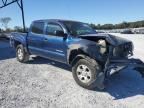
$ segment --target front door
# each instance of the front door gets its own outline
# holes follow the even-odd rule
[[[67,46],[67,40],[63,38],[65,37],[56,35],[56,31],[63,31],[63,29],[59,24],[55,23],[48,23],[46,26],[46,30],[45,34],[44,38],[45,36],[44,48],[46,52],[45,54],[47,54],[45,55],[51,59],[61,62],[66,63],[66,60],[67,56],[66,58]]]

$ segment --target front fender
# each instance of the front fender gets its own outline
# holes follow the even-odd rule
[[[69,63],[78,55],[82,55],[80,54],[84,55],[89,56],[89,57],[98,61],[102,61],[103,59],[102,60],[102,55],[100,53],[100,46],[99,46],[94,42],[89,41],[87,40],[83,40],[82,38],[82,40],[72,44],[69,44],[67,53],[67,57],[69,61],[67,62]]]
[[[100,47],[96,45],[90,45],[86,46],[79,48],[81,50],[90,57],[96,60],[101,61],[102,59],[102,55],[100,53]]]

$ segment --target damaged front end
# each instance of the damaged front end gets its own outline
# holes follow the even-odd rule
[[[105,64],[105,68],[104,70],[106,77],[108,77],[115,73],[116,73],[126,68],[131,67],[131,69],[133,69],[139,72],[142,76],[143,78],[144,74],[144,62],[139,59],[130,58],[134,55],[133,54],[134,47],[132,42],[119,37],[116,38],[115,36],[110,36],[112,37],[116,40],[114,41],[118,44],[112,45],[110,45],[109,48],[107,59]]]
[[[86,39],[91,41],[95,41],[100,47],[100,52],[103,56],[103,60],[102,69],[103,67],[102,74],[101,72],[97,79],[97,87],[100,88],[104,86],[104,82],[105,78],[106,78],[126,68],[130,67],[140,73],[143,78],[144,76],[144,62],[139,59],[135,59],[130,57],[134,55],[133,54],[134,47],[132,42],[126,39],[119,37],[107,34],[99,34],[93,35],[94,34],[86,36],[87,35],[82,36],[83,39]]]
[[[103,75],[101,72],[98,79],[99,80],[97,84],[97,86],[100,90],[102,86],[103,87],[104,87],[104,83],[105,79],[116,73],[117,73],[123,70],[123,69],[130,68],[133,70],[138,71],[136,72],[140,72],[139,73],[144,79],[144,62],[139,59],[129,58],[128,56],[132,56],[134,54],[130,51],[132,50],[126,50],[128,51],[124,52],[124,55],[119,55],[119,54],[118,52],[118,56],[114,50],[113,52],[114,48],[109,48],[110,50],[112,49],[112,51],[107,58],[106,62],[105,62],[103,70]],[[127,58],[121,57],[124,56],[126,57],[127,56]],[[125,55],[126,53],[127,55]]]
[[[115,73],[120,71],[126,68],[131,67],[131,69],[133,69],[139,72],[142,76],[143,78],[144,74],[144,62],[139,59],[130,58],[134,55],[133,54],[134,47],[132,42],[128,40],[126,40],[122,38],[118,37],[117,38],[114,36],[110,36],[116,39],[114,40],[117,41],[117,45],[115,45],[109,46],[109,53],[107,58],[106,65],[104,71],[105,69],[106,76],[110,76]]]

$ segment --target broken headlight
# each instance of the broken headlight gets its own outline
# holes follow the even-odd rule
[[[107,47],[106,42],[107,41],[100,39],[102,40],[98,40],[98,45],[100,45],[100,52],[101,54],[105,54],[107,50],[106,45]]]

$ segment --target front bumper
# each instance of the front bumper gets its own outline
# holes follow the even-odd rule
[[[106,69],[105,70],[106,76],[110,76],[115,73],[121,71],[121,70],[126,68],[129,67],[132,69],[133,69],[140,73],[143,78],[144,76],[144,62],[139,59],[136,59],[133,58],[129,59],[115,59],[109,60],[107,66],[105,67]]]
[[[105,79],[112,75],[113,74],[122,70],[129,67],[132,69],[133,69],[140,73],[143,78],[144,78],[144,62],[139,59],[107,59],[107,63],[106,61],[105,66],[102,72],[99,73],[96,80],[95,79],[95,83],[98,89],[103,90],[105,87],[104,83]]]

